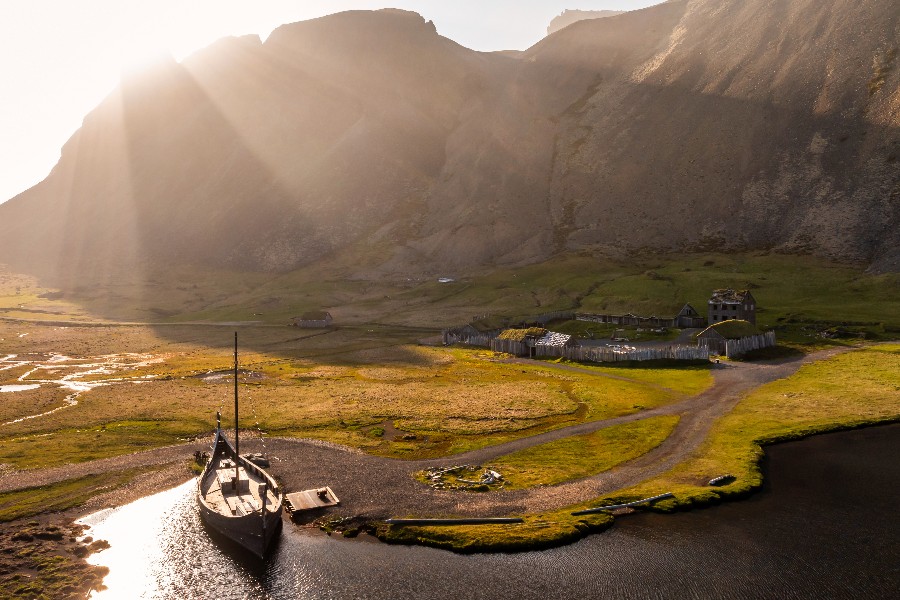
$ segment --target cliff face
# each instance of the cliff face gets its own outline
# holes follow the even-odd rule
[[[367,272],[413,273],[439,266],[463,271],[487,265],[538,262],[560,252],[585,250],[601,252],[770,249],[872,263],[876,268],[897,270],[900,259],[900,15],[890,0],[674,0],[649,9],[574,23],[519,55],[476,53],[441,37],[420,16],[403,11],[351,12],[281,27],[263,44],[256,38],[224,39],[180,64],[167,63],[124,83],[91,114],[63,150],[59,164],[44,182],[0,206],[0,261],[45,274],[88,276],[140,264],[177,261],[215,267],[280,271],[343,253]]]

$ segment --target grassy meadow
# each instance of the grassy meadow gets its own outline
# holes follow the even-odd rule
[[[33,278],[0,269],[0,358],[13,353],[28,361],[46,361],[51,354],[107,363],[107,370],[83,374],[84,382],[116,381],[80,393],[75,406],[15,423],[9,421],[61,407],[69,392],[53,382],[31,391],[0,394],[0,469],[33,469],[114,456],[210,435],[217,409],[230,426],[231,385],[216,373],[232,368],[232,330],[240,330],[242,427],[259,435],[309,437],[350,445],[370,453],[397,458],[442,457],[581,422],[630,414],[683,399],[707,388],[713,380],[706,366],[601,366],[510,362],[488,351],[433,346],[441,327],[460,324],[485,313],[520,318],[556,310],[669,315],[688,302],[703,313],[709,290],[720,287],[751,288],[759,303],[758,323],[777,329],[779,338],[806,350],[824,345],[900,337],[900,275],[871,275],[856,267],[776,254],[701,255],[613,259],[569,255],[538,265],[470,274],[438,273],[420,277],[360,276],[346,269],[313,267],[282,275],[209,272],[178,266],[165,273],[132,273],[99,286],[95,281],[59,290]],[[602,504],[673,491],[678,498],[659,505],[663,509],[745,492],[759,484],[760,443],[851,425],[899,418],[898,345],[882,345],[849,352],[757,390],[719,423],[698,455],[661,477],[595,502]],[[674,418],[656,418],[504,456],[503,465],[522,487],[565,481],[600,472],[657,447],[675,427]],[[611,523],[609,515],[575,518],[565,511],[526,516],[526,526],[389,530],[379,535],[394,542],[415,540],[466,550],[535,547],[577,537]],[[318,331],[286,327],[291,316],[313,309],[330,310],[336,326]],[[0,385],[15,384],[33,365],[0,369]],[[83,481],[62,496],[82,499],[103,482]],[[704,482],[727,472],[738,477],[729,487],[709,488]],[[55,380],[72,371],[54,367],[25,377]],[[437,283],[438,276],[457,277],[453,283]],[[42,489],[22,493],[41,497]]]
[[[679,421],[679,416],[660,416],[606,428],[590,434],[576,436],[536,446],[503,456],[492,462],[492,466],[502,472],[506,489],[517,489],[542,485],[553,485],[602,473],[618,465],[643,455],[661,444],[671,433]]]
[[[37,319],[102,320],[170,323],[200,321],[254,321],[282,325],[303,311],[325,309],[333,313],[337,325],[370,326],[377,324],[421,328],[435,332],[442,327],[468,322],[474,315],[495,314],[517,319],[556,310],[667,315],[674,314],[688,301],[704,315],[710,290],[722,287],[751,288],[759,304],[758,322],[765,327],[778,327],[785,336],[811,342],[817,331],[842,324],[873,336],[889,337],[900,335],[900,274],[868,274],[860,267],[808,257],[763,253],[737,254],[701,254],[631,257],[628,261],[569,254],[534,266],[479,271],[470,274],[440,273],[398,276],[375,271],[366,277],[353,262],[315,265],[285,274],[219,272],[185,266],[167,266],[166,271],[125,273],[104,282],[86,282],[68,287],[64,292],[28,277],[0,269],[0,316]],[[452,283],[438,283],[440,276],[457,277]]]
[[[642,369],[616,370],[616,376],[558,369],[540,362],[530,365],[510,363],[488,351],[413,345],[401,336],[386,339],[378,335],[362,339],[345,330],[306,339],[289,327],[242,327],[240,335],[252,349],[240,354],[243,428],[268,435],[310,437],[351,445],[379,455],[412,458],[443,456],[579,422],[628,414],[676,401],[711,384],[708,369],[669,369],[672,388],[660,384],[665,375]],[[86,374],[83,381],[114,381],[80,393],[76,405],[43,416],[14,423],[8,421],[61,406],[66,392],[52,382],[34,390],[3,395],[2,413],[7,420],[0,427],[0,463],[21,470],[97,459],[190,440],[212,432],[215,412],[221,410],[226,427],[231,423],[231,330],[223,327],[179,326],[180,341],[173,342],[147,326],[62,327],[0,322],[5,352],[36,358],[55,351],[73,357],[110,361],[111,372]],[[131,365],[111,361],[115,350],[120,354],[141,351],[142,360]],[[59,377],[70,371],[54,365],[52,371],[32,373],[28,380]],[[0,371],[0,380],[14,381],[29,367]]]

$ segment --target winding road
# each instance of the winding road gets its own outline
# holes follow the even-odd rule
[[[577,424],[439,460],[409,461],[372,456],[354,449],[319,441],[282,438],[266,439],[264,449],[260,440],[242,440],[242,447],[250,451],[264,450],[272,461],[271,471],[289,491],[329,485],[338,493],[343,503],[329,514],[336,516],[357,516],[373,519],[403,516],[505,516],[556,509],[590,500],[641,482],[665,472],[692,455],[706,438],[716,420],[730,411],[750,391],[764,384],[790,376],[804,364],[832,357],[845,349],[837,348],[791,359],[756,363],[724,363],[714,366],[712,386],[703,392],[675,403],[615,418]],[[506,454],[541,444],[659,415],[680,415],[680,420],[673,432],[662,444],[640,457],[598,475],[553,486],[479,494],[447,490],[435,490],[414,480],[411,475],[427,467],[446,462],[484,464]],[[186,461],[195,449],[207,449],[211,440],[154,449],[123,456],[41,470],[0,473],[0,492],[54,483],[86,475],[117,471],[129,468],[171,464]],[[579,370],[578,367],[548,363],[544,367]],[[601,378],[605,375],[592,370],[580,369]]]

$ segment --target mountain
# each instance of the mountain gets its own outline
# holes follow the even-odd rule
[[[673,0],[647,9],[576,22],[521,53],[479,53],[443,38],[418,14],[398,10],[354,11],[279,27],[263,44],[257,37],[226,38],[180,63],[165,62],[126,80],[88,116],[45,181],[0,206],[0,262],[62,281],[87,281],[147,265],[188,264],[211,269],[282,271],[339,258],[363,276],[376,277],[534,263],[562,253],[584,252],[623,256],[636,252],[775,250],[870,264],[875,271],[900,269],[900,14],[892,0]]]
[[[578,21],[589,19],[594,19],[614,16],[620,14],[625,11],[603,10],[573,10],[567,9],[553,19],[548,26],[547,31],[548,36]]]

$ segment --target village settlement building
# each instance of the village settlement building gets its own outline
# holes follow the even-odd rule
[[[304,328],[322,328],[331,326],[334,320],[328,311],[310,311],[292,319],[291,325]]]
[[[752,324],[756,324],[756,302],[749,290],[716,289],[708,301],[708,324],[711,325],[718,322],[730,320],[743,320]]]
[[[697,343],[699,347],[708,349],[711,354],[717,354],[732,358],[753,350],[775,346],[776,342],[774,331],[763,332],[756,327],[756,325],[744,320],[734,320],[719,321],[709,326],[697,336]]]
[[[679,328],[699,328],[704,326],[704,319],[695,308],[689,304],[685,304],[674,319],[674,327]]]
[[[706,320],[689,304],[685,304],[674,317],[640,316],[630,313],[622,315],[581,313],[575,315],[576,320],[627,326],[650,327],[695,328],[700,328],[706,325]]]
[[[502,352],[524,357],[563,356],[563,349],[578,346],[577,339],[570,335],[566,334],[548,331],[542,328],[533,327],[521,329],[509,329],[503,332],[496,338],[491,341],[491,349],[497,352]]]

